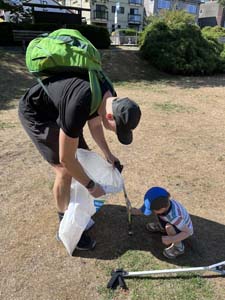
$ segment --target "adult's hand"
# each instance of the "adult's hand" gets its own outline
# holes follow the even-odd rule
[[[97,198],[105,194],[105,192],[101,186],[102,185],[100,185],[97,183],[95,183],[95,185],[93,189],[89,190],[88,190],[91,195],[96,198]]]
[[[106,155],[105,156],[108,162],[112,164],[113,165],[115,165],[115,161],[116,162],[120,160],[110,152],[111,153],[109,153]]]
[[[121,173],[123,169],[123,164],[122,166],[118,158],[116,157],[112,154],[109,155],[110,159],[109,160],[106,156],[107,161],[113,165],[114,167],[118,169],[120,173]]]

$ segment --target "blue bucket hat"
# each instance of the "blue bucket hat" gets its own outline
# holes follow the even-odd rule
[[[168,191],[163,188],[159,187],[153,187],[147,191],[144,197],[144,203],[142,207],[140,208],[143,214],[147,216],[151,215],[152,213],[151,208],[151,204],[156,198],[163,197],[168,197],[170,195]]]

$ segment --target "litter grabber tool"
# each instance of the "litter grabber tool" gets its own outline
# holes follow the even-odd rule
[[[173,273],[193,272],[206,271],[210,271],[218,273],[220,275],[225,276],[225,261],[208,266],[200,267],[181,268],[173,269],[156,270],[144,271],[128,272],[122,269],[117,269],[111,273],[111,278],[107,285],[107,288],[114,289],[118,286],[119,286],[123,289],[127,289],[126,283],[125,282],[125,278],[134,277],[140,277],[148,275],[166,274]]]
[[[132,208],[131,203],[129,199],[126,191],[125,185],[123,182],[123,189],[124,197],[126,205],[127,210],[128,222],[128,235],[133,235],[132,226],[132,212],[131,214]],[[115,167],[120,171],[118,172],[122,172],[123,166],[124,165],[121,165],[119,161],[117,161],[114,163]]]
[[[127,210],[128,222],[128,235],[133,235],[132,226],[132,212],[131,214],[132,208],[131,203],[127,195],[126,188],[125,190],[125,186],[123,183],[123,190],[126,206]]]

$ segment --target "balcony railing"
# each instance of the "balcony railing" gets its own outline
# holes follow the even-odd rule
[[[135,24],[141,24],[141,15],[139,14],[128,14],[128,23]]]
[[[94,19],[107,20],[108,20],[108,11],[94,10]]]
[[[113,45],[137,45],[138,43],[138,38],[137,34],[136,36],[121,36],[117,34],[114,35],[110,37],[110,38]]]
[[[96,3],[104,3],[104,4],[110,1],[108,0],[92,0],[92,4],[94,5]]]
[[[132,5],[143,5],[143,0],[128,0],[128,3]]]

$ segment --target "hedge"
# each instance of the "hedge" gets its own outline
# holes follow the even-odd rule
[[[13,37],[12,30],[17,29],[26,30],[49,31],[53,31],[57,29],[61,28],[60,25],[54,24],[49,24],[43,23],[33,24],[21,23],[19,24],[3,22],[1,23],[0,24],[0,44],[1,46],[8,45],[16,45],[13,41]],[[71,24],[65,27],[79,30],[85,37],[91,41],[96,48],[101,49],[108,48],[110,45],[110,36],[108,31],[107,28],[97,26],[89,25],[76,25],[78,24],[71,25]]]
[[[205,38],[202,33],[200,28],[197,25],[174,20],[169,22],[165,19],[161,19],[159,18],[146,27],[141,38],[141,46],[140,50],[143,57],[149,61],[153,65],[157,68],[168,73],[187,75],[204,75],[225,72],[224,46],[215,39],[211,38]]]

